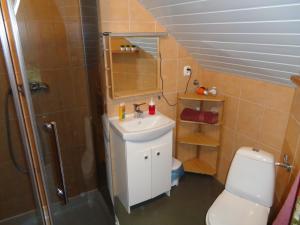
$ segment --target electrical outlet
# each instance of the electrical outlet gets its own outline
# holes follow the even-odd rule
[[[187,65],[188,66],[184,66],[183,71],[183,76],[191,76],[192,72],[192,70],[191,66]]]

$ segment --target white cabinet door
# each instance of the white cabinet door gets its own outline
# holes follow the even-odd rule
[[[130,149],[128,152],[128,172],[129,200],[129,204],[132,205],[142,202],[151,198],[151,148],[145,149]]]
[[[172,158],[172,150],[169,142],[158,146],[152,147],[151,151],[152,157],[152,172],[151,179],[152,198],[157,196],[165,192],[168,192],[171,188],[171,180]]]

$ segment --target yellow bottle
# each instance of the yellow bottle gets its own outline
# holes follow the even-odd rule
[[[120,103],[119,106],[119,120],[121,121],[125,119],[125,103]]]

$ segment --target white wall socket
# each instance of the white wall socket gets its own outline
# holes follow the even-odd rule
[[[187,65],[188,66],[184,66],[183,71],[183,76],[191,76],[192,72],[192,70],[191,66]]]

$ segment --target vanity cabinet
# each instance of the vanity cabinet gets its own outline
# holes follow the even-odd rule
[[[172,157],[172,139],[173,137],[172,130],[156,139],[144,142],[135,142],[125,141],[112,130],[112,149],[114,157],[115,179],[115,194],[130,214],[130,207],[134,205],[150,199],[164,193],[170,195],[171,183]]]

